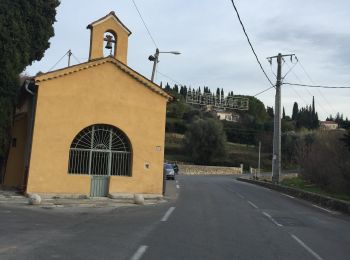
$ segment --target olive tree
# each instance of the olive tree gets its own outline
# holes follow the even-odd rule
[[[185,135],[185,147],[186,151],[192,158],[195,163],[200,164],[208,164],[213,161],[214,158],[221,156],[225,156],[226,152],[225,146],[226,142],[226,136],[222,126],[221,122],[215,119],[208,118],[206,119],[199,119],[191,124],[188,130]]]

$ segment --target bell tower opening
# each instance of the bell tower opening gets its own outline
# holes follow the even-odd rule
[[[118,60],[127,65],[128,36],[130,36],[131,32],[119,19],[114,12],[110,12],[109,14],[88,25],[87,29],[90,29],[91,33],[90,40],[90,44],[89,61],[106,57],[106,56],[111,57],[110,56]]]
[[[104,52],[104,57],[111,56],[116,56],[117,38],[115,33],[111,31],[109,31],[104,33],[104,40],[102,48],[103,48]]]

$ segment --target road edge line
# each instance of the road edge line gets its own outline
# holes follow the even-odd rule
[[[323,260],[323,258],[321,257],[314,251],[309,247],[300,239],[296,236],[292,234],[290,234],[292,238],[296,241],[305,249],[318,260]]]

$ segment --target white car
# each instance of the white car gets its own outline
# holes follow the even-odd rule
[[[175,180],[175,173],[174,169],[172,165],[167,163],[164,163],[164,165],[163,172],[166,178],[166,179],[170,179]]]

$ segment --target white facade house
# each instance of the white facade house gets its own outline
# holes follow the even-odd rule
[[[320,128],[324,130],[334,130],[338,129],[338,123],[337,123],[333,121],[321,121],[320,124]]]
[[[224,120],[232,122],[238,122],[240,117],[239,116],[239,115],[232,112],[224,111],[216,111],[216,114],[219,120]]]

